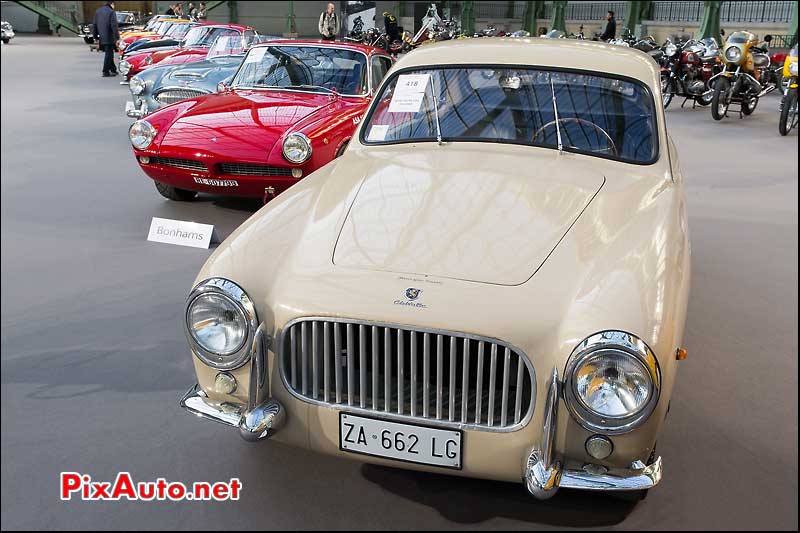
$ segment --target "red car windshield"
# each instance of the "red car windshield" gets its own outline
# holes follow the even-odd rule
[[[218,37],[225,36],[233,36],[240,35],[239,31],[235,29],[209,26],[200,26],[192,28],[187,34],[181,46],[188,47],[192,47],[207,48],[211,46]]]

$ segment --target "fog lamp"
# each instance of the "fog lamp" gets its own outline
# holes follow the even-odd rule
[[[237,387],[237,383],[235,378],[230,374],[226,372],[221,372],[216,375],[215,380],[215,389],[218,393],[227,395],[231,394],[235,391]]]
[[[302,178],[302,176],[303,174],[301,169],[299,168],[293,168],[292,171],[292,176],[295,178]]]
[[[145,164],[149,164],[150,162],[150,157],[148,156],[140,156],[139,159],[140,163]]]
[[[602,460],[610,456],[613,451],[613,443],[607,437],[600,435],[594,435],[588,438],[585,444],[585,446],[587,453],[594,458]]]

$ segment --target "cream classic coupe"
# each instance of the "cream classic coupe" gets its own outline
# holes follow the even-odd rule
[[[247,440],[271,439],[324,453],[384,465],[487,479],[523,482],[534,497],[545,499],[562,487],[613,492],[637,499],[660,481],[663,467],[655,445],[666,414],[680,358],[690,279],[690,253],[682,178],[674,145],[666,132],[657,65],[645,53],[598,43],[528,39],[477,39],[426,46],[400,59],[380,85],[346,152],[265,206],[221,244],[202,268],[185,306],[185,327],[198,382],[180,401],[193,414],[232,426]]]

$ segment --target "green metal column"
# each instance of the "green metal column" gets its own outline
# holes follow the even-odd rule
[[[229,11],[229,19],[231,23],[239,23],[238,14],[238,1],[228,1]]]
[[[475,32],[475,26],[474,3],[473,1],[464,1],[462,4],[461,22],[462,32],[466,35],[471,37]]]
[[[295,14],[294,9],[294,0],[288,0],[288,11],[286,25],[286,33],[290,33],[293,34],[297,33],[296,26]]]
[[[393,14],[398,18],[403,17],[405,12],[404,8],[405,6],[405,2],[400,1],[396,1],[393,5],[393,9],[392,14]]]
[[[506,18],[510,19],[514,18],[515,10],[515,1],[512,0],[507,2]]]
[[[537,20],[542,13],[544,6],[544,2],[540,0],[530,0],[526,2],[526,4],[523,19],[523,28],[521,29],[528,31],[533,36],[537,36]]]
[[[563,0],[554,0],[552,8],[553,9],[550,30],[556,29],[566,33],[565,13],[567,1]]]
[[[643,2],[636,0],[626,2],[625,19],[623,27],[628,30],[633,34],[637,25],[641,23],[641,17],[643,5]]]
[[[791,37],[790,36],[791,41],[789,46],[792,47],[798,42],[798,4],[796,1],[793,6],[793,12],[791,20],[789,27],[788,33]]]
[[[722,43],[720,32],[720,10],[722,2],[718,0],[704,1],[704,12],[698,32],[700,39],[711,37],[715,38],[718,43]]]

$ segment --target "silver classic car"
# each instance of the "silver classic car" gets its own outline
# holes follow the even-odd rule
[[[256,213],[218,247],[199,272],[184,308],[184,327],[198,382],[179,401],[188,412],[238,429],[246,440],[270,439],[338,457],[402,468],[523,483],[535,498],[548,499],[561,487],[626,494],[636,500],[662,479],[662,462],[656,451],[681,359],[690,277],[690,252],[682,174],[660,104],[659,66],[640,51],[565,39],[498,38],[454,41],[423,47],[400,59],[383,79],[344,154],[303,179]]]

